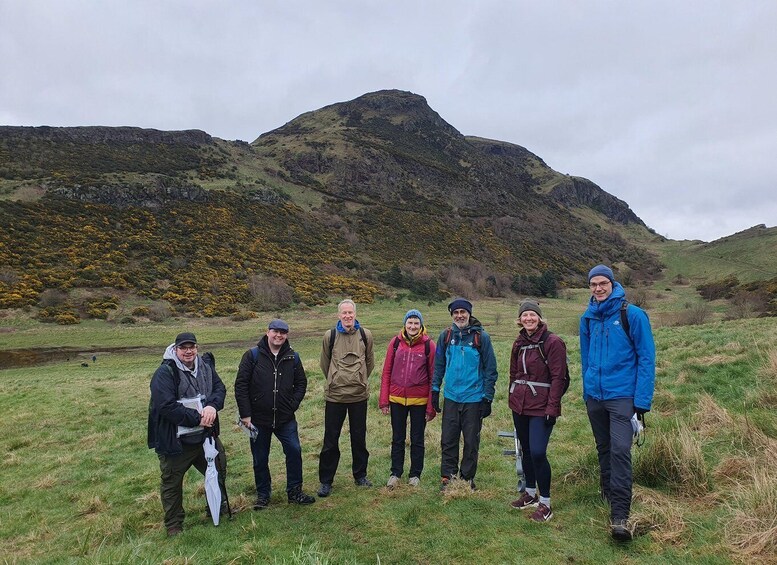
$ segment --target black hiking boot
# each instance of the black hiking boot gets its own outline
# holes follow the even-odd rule
[[[288,493],[288,504],[309,505],[315,503],[315,498],[303,492],[301,486],[293,489]]]

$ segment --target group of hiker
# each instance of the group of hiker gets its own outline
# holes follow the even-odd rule
[[[424,466],[426,424],[442,412],[440,489],[444,491],[455,485],[474,490],[482,423],[491,414],[498,371],[490,337],[474,314],[471,301],[458,297],[447,305],[453,323],[439,334],[436,344],[428,334],[421,311],[412,308],[405,314],[400,332],[389,341],[381,376],[379,410],[391,419],[391,467],[386,486],[392,490],[403,481],[408,420],[410,431],[410,462],[407,483],[418,488]],[[625,301],[625,292],[607,265],[597,265],[587,274],[592,297],[580,321],[583,396],[598,453],[601,497],[610,505],[610,528],[613,539],[624,541],[633,538],[629,518],[632,490],[631,450],[634,420],[651,409],[655,375],[655,350],[648,317],[643,310]],[[226,390],[207,354],[198,355],[195,334],[179,333],[152,379],[149,419],[149,447],[157,450],[161,473],[161,497],[168,536],[180,533],[183,527],[182,484],[184,474],[192,465],[204,474],[205,465],[202,444],[205,437],[215,437],[219,454],[215,462],[224,501],[226,460],[218,435],[218,411],[223,408]],[[268,508],[272,486],[268,462],[272,434],[281,442],[286,464],[286,493],[290,504],[310,505],[317,499],[302,490],[302,454],[295,413],[306,394],[307,380],[302,362],[288,341],[289,325],[275,318],[257,345],[243,354],[235,382],[235,395],[241,426],[249,432],[256,492],[255,510]],[[548,330],[538,301],[527,298],[520,303],[517,323],[521,328],[511,350],[508,402],[523,455],[525,490],[508,506],[518,510],[531,510],[530,519],[541,523],[552,519],[551,466],[546,453],[550,437],[561,411],[561,399],[570,382],[565,341]],[[367,475],[369,454],[366,441],[369,388],[368,379],[375,366],[373,335],[356,320],[356,304],[349,298],[338,303],[338,325],[324,333],[319,364],[324,377],[324,433],[318,471],[318,497],[330,497],[340,458],[339,439],[347,415],[349,424],[353,480],[358,487],[373,486]]]

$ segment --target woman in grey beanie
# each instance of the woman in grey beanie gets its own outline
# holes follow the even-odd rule
[[[510,384],[508,401],[513,414],[514,426],[523,450],[525,479],[527,487],[518,499],[509,504],[511,508],[520,510],[535,508],[530,517],[533,521],[542,522],[550,520],[553,515],[550,498],[551,476],[551,467],[547,457],[547,446],[557,418],[561,413],[561,398],[568,384],[567,360],[565,343],[557,336],[548,331],[547,326],[542,318],[542,311],[538,302],[532,299],[525,299],[520,303],[518,323],[522,328],[513,345],[510,366]]]

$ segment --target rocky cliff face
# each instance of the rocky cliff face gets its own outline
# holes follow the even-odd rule
[[[622,224],[636,224],[647,227],[644,223],[629,207],[627,203],[606,192],[589,180],[579,177],[567,177],[552,189],[550,194],[552,198],[568,208],[581,207],[588,207],[600,212],[607,217]]]

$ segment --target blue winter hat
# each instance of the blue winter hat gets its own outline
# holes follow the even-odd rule
[[[602,264],[596,266],[589,271],[588,278],[589,283],[592,278],[596,276],[603,276],[607,278],[611,283],[615,282],[614,277],[613,271],[608,267]]]
[[[404,317],[403,324],[408,320],[408,318],[414,317],[419,319],[421,324],[423,325],[423,319],[422,315],[419,310],[415,309],[411,309],[406,313]]]
[[[472,306],[471,302],[464,298],[459,297],[454,299],[448,306],[449,313],[452,314],[454,310],[459,309],[463,309],[467,311],[472,316]]]

